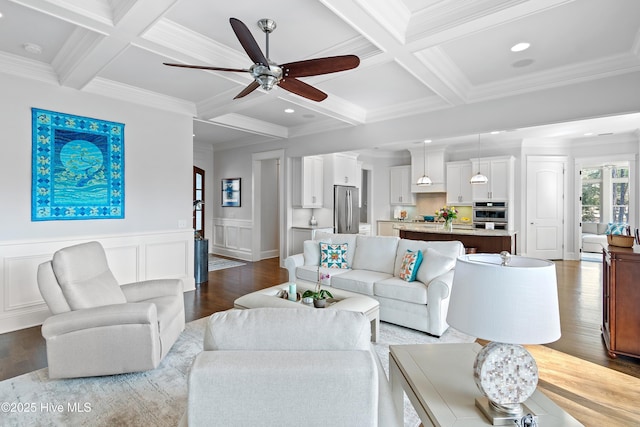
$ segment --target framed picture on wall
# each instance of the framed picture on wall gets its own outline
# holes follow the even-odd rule
[[[81,116],[32,108],[32,221],[118,219],[124,218],[125,185],[124,162],[124,124]]]
[[[241,207],[241,178],[226,178],[222,179],[221,186],[221,203],[222,207]]]

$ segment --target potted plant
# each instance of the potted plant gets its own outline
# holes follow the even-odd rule
[[[325,289],[321,289],[321,285],[323,281],[330,278],[330,275],[328,274],[318,272],[318,281],[316,285],[314,290],[307,290],[303,293],[302,298],[306,298],[309,297],[313,299],[314,307],[319,308],[324,308],[326,304],[326,298],[333,298],[331,292]]]

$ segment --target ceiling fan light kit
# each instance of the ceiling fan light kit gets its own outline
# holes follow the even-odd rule
[[[305,77],[344,71],[355,68],[359,65],[360,61],[356,55],[345,55],[312,59],[278,65],[269,59],[269,34],[275,30],[278,24],[272,19],[260,19],[257,24],[260,29],[265,33],[266,43],[265,56],[246,25],[236,18],[230,18],[230,23],[240,43],[249,57],[255,63],[248,69],[238,69],[208,66],[166,63],[164,65],[177,67],[232,72],[249,72],[255,80],[242,90],[234,99],[242,98],[252,92],[259,87],[266,91],[270,91],[276,85],[288,91],[308,99],[319,102],[327,98],[327,94],[306,83],[302,82],[298,77]]]

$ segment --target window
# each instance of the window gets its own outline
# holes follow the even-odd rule
[[[612,191],[611,195],[612,205],[612,211],[611,222],[625,223],[629,223],[629,167],[623,168],[613,166],[611,169],[611,179]]]
[[[582,222],[597,222],[606,223],[610,222],[629,223],[629,164],[614,164],[597,167],[586,167],[581,170],[582,180]]]
[[[601,197],[602,177],[602,169],[586,168],[581,171],[582,175],[582,222],[600,222],[602,209]]]

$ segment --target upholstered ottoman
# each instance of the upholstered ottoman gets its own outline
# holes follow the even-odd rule
[[[334,298],[325,308],[315,308],[310,304],[305,304],[299,301],[296,302],[281,298],[277,295],[283,290],[288,290],[288,283],[278,285],[267,288],[242,296],[234,301],[234,307],[237,309],[244,309],[266,307],[279,307],[288,308],[301,306],[316,310],[333,309],[351,311],[364,313],[371,323],[371,340],[377,343],[379,327],[379,302],[376,300],[367,296],[343,290],[332,288],[324,288],[329,290]],[[296,286],[299,293],[302,294],[305,290],[312,289],[312,286],[298,283]]]

